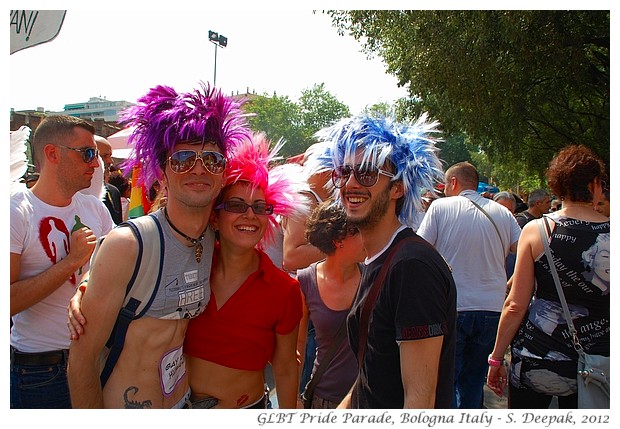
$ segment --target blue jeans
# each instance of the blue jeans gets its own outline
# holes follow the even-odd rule
[[[10,408],[35,409],[64,409],[71,408],[71,404],[66,371],[66,363],[54,365],[44,366],[17,365],[11,362],[10,385]]]
[[[496,337],[498,324],[501,313],[485,311],[466,311],[458,313],[457,324],[457,337],[455,363],[455,382],[453,407],[464,409],[481,409],[483,404],[483,389],[488,369],[487,357],[493,350]]]

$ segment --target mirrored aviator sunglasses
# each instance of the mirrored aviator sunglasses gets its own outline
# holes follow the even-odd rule
[[[204,168],[211,173],[218,176],[224,172],[226,165],[226,160],[223,155],[218,152],[206,151],[181,150],[176,152],[175,152],[168,158],[168,162],[172,171],[178,174],[182,174],[188,172],[193,169],[198,158],[200,158]]]

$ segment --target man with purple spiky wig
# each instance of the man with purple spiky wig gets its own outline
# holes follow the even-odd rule
[[[332,183],[339,191],[338,197],[347,214],[347,221],[360,230],[367,256],[365,261],[359,289],[348,317],[348,338],[359,364],[357,381],[338,408],[450,408],[452,401],[455,344],[456,290],[449,267],[437,251],[415,234],[411,227],[417,211],[422,210],[421,189],[433,189],[443,176],[433,134],[438,131],[436,122],[428,122],[425,115],[414,123],[400,123],[385,117],[363,115],[343,120],[317,134],[318,139],[329,143],[328,149],[316,159],[316,170],[323,168],[332,169]]]
[[[92,327],[86,335],[82,326],[72,333],[68,375],[72,404],[76,408],[183,408],[191,397],[183,351],[183,343],[189,319],[197,316],[205,309],[210,297],[210,275],[215,235],[209,224],[212,207],[223,185],[227,151],[249,134],[239,103],[202,83],[199,89],[186,93],[177,93],[172,87],[160,86],[153,88],[123,115],[123,123],[136,128],[128,140],[134,147],[126,167],[140,166],[144,183],[148,188],[156,179],[167,192],[167,205],[153,214],[133,219],[110,232],[94,254],[87,290],[82,296],[80,323],[87,321]]]

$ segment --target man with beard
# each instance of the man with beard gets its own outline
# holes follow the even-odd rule
[[[333,185],[339,190],[338,200],[345,208],[348,221],[360,230],[367,255],[359,289],[348,317],[348,339],[360,365],[357,380],[338,408],[450,408],[452,400],[455,340],[456,289],[448,266],[438,252],[416,235],[410,227],[417,211],[422,210],[422,189],[431,189],[444,177],[432,134],[438,132],[436,122],[428,123],[425,114],[415,123],[399,124],[390,119],[363,115],[344,120],[318,133],[319,139],[329,143],[316,168],[331,169]],[[384,265],[387,271],[381,272]]]

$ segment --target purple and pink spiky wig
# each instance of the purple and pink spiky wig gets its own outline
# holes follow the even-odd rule
[[[439,150],[435,144],[441,140],[433,135],[440,133],[438,121],[430,122],[426,114],[421,115],[416,121],[398,123],[391,117],[375,117],[365,114],[345,119],[316,133],[316,138],[320,141],[328,143],[328,147],[320,154],[313,156],[311,170],[318,172],[344,165],[374,165],[382,169],[387,160],[393,167],[394,176],[391,181],[402,181],[404,189],[403,205],[398,215],[400,222],[406,225],[412,225],[417,211],[423,211],[422,194],[424,189],[434,189],[437,183],[443,183],[444,177],[441,160],[436,156]],[[361,154],[361,159],[356,160],[357,154]]]
[[[241,140],[235,146],[230,148],[225,174],[224,187],[218,199],[222,199],[226,188],[241,182],[248,182],[253,189],[261,189],[264,193],[266,203],[274,205],[274,212],[269,217],[269,222],[261,246],[272,243],[275,236],[276,229],[280,227],[277,220],[278,216],[297,218],[306,217],[310,214],[310,202],[308,198],[299,192],[303,187],[305,182],[301,166],[297,164],[290,164],[272,165],[277,161],[283,159],[277,155],[284,144],[283,140],[278,141],[271,149],[271,144],[264,133],[255,133],[250,136]]]
[[[172,87],[160,85],[150,89],[148,93],[139,99],[137,104],[121,112],[121,121],[124,125],[135,128],[127,141],[134,149],[128,159],[124,162],[123,167],[131,169],[135,166],[140,166],[142,180],[147,187],[157,180],[162,180],[166,160],[176,144],[183,141],[190,142],[215,143],[226,157],[228,150],[249,134],[245,119],[246,115],[241,111],[241,103],[223,95],[220,91],[201,82],[200,87],[190,92],[178,94]]]

